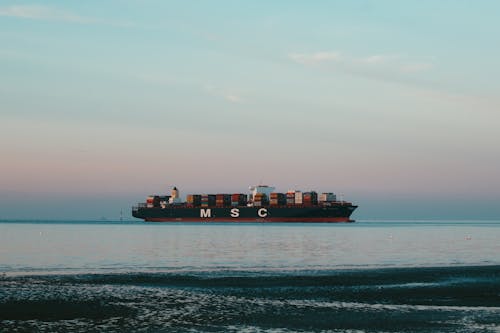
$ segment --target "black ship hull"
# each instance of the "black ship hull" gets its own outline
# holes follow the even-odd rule
[[[293,207],[287,206],[245,207],[200,207],[172,206],[163,208],[159,207],[134,207],[132,211],[132,216],[152,222],[328,222],[355,222],[350,219],[352,212],[358,207],[349,203],[327,206],[299,206]]]

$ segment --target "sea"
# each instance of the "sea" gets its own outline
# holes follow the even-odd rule
[[[365,220],[344,224],[268,223],[152,223],[125,221],[16,221],[0,220],[0,332],[357,332],[500,332],[500,221],[454,220]]]

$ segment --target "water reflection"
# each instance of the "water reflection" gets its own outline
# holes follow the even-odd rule
[[[299,224],[246,224],[242,225],[228,224],[203,225],[197,224],[156,224],[28,223],[0,223],[0,270],[4,272],[27,270],[100,269],[123,270],[216,269],[328,269],[340,267],[396,266],[500,263],[499,254],[500,224],[431,223],[421,224],[409,222],[397,224],[378,222],[369,222],[347,225],[317,224],[313,225]]]

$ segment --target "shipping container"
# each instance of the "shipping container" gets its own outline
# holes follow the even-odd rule
[[[286,205],[287,203],[287,198],[286,194],[282,193],[274,192],[270,194],[270,205],[277,206]]]
[[[334,193],[328,192],[329,193],[324,192],[326,193],[321,193],[319,196],[319,201],[322,202],[332,202],[336,201],[336,195]]]
[[[202,195],[201,196],[201,206],[204,207],[208,207],[215,206],[216,202],[216,196],[212,194],[204,194]]]
[[[259,202],[261,206],[269,203],[269,200],[266,194],[262,193],[256,193],[253,199],[254,201],[254,205],[255,207],[255,202]]]
[[[295,204],[303,204],[303,193],[300,191],[295,191]]]
[[[289,205],[294,205],[295,203],[295,191],[293,190],[289,190],[286,194],[286,204]]]
[[[246,206],[247,202],[247,195],[241,193],[231,194],[231,206]]]
[[[146,204],[147,207],[150,208],[156,207],[160,207],[160,200],[161,202],[160,196],[156,195],[151,195],[147,197]]]
[[[316,192],[312,191],[310,192],[304,192],[303,195],[303,204],[308,205],[317,205],[318,203],[318,197]]]
[[[229,194],[217,194],[216,197],[216,205],[219,206],[225,207],[226,206],[230,206],[231,204],[231,195]]]
[[[201,195],[199,194],[188,194],[186,197],[186,201],[188,205],[196,207],[199,207],[201,204]]]

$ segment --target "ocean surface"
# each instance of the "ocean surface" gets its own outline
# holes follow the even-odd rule
[[[0,221],[0,332],[328,332],[500,332],[500,221],[361,221],[349,224],[223,224],[64,221]]]

